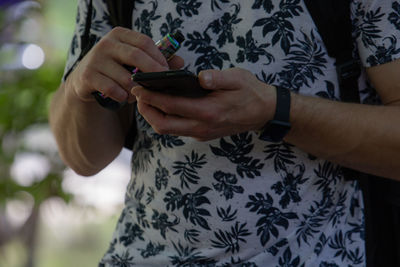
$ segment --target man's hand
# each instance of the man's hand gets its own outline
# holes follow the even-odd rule
[[[136,96],[138,103],[138,110],[157,133],[193,137],[198,140],[204,141],[252,130],[260,129],[265,123],[273,117],[275,110],[276,93],[273,87],[260,81],[248,71],[236,68],[221,71],[215,70],[207,70],[199,73],[199,80],[202,87],[212,91],[207,96],[199,98],[190,98],[173,96],[148,90],[140,86],[135,86],[132,90],[132,94]]]
[[[119,102],[127,101],[132,102],[136,99],[129,93],[134,84],[131,80],[131,73],[123,65],[138,67],[142,71],[164,71],[173,68],[178,68],[183,66],[183,60],[179,57],[174,57],[170,62],[170,66],[151,38],[143,34],[124,28],[116,27],[101,39],[82,60],[67,80],[67,87],[74,89],[69,91],[83,101],[93,101],[94,99],[91,94],[95,91],[99,91],[105,95]]]
[[[98,105],[91,94],[95,91],[99,91],[117,101],[121,102],[127,100],[131,102],[136,100],[130,93],[132,87],[131,74],[123,65],[138,67],[141,71],[162,71],[170,68],[179,68],[183,66],[183,59],[175,56],[168,67],[166,60],[153,41],[147,36],[131,30],[122,28],[115,28],[101,39],[82,60],[67,79],[60,87],[54,95],[50,108],[49,116],[50,124],[57,141],[61,157],[73,170],[82,175],[93,175],[109,164],[120,152],[123,146],[125,138],[133,120],[133,105],[127,105],[116,113]]]

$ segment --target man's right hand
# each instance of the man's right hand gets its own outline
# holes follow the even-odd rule
[[[119,102],[127,101],[131,103],[135,101],[135,97],[131,95],[130,91],[134,84],[131,80],[131,73],[123,65],[134,66],[144,72],[157,71],[164,71],[170,69],[167,61],[151,38],[143,34],[121,27],[116,27],[103,37],[89,52],[78,65],[68,78],[66,82],[67,86],[66,94],[71,94],[79,99],[83,101],[94,101],[93,92],[98,91],[107,97],[109,97]],[[182,58],[175,56],[170,62],[171,68],[179,68],[183,66],[183,62]]]
[[[113,112],[98,105],[92,93],[99,90],[106,96],[120,102],[126,101],[133,102],[136,98],[129,93],[134,84],[131,80],[131,74],[123,65],[134,66],[145,72],[152,71],[161,71],[168,70],[168,63],[151,38],[143,34],[127,29],[117,27],[104,36],[81,61],[54,95],[50,106],[49,119],[52,130],[56,138],[60,154],[66,164],[78,173],[85,176],[95,174],[109,164],[120,152],[133,119],[133,105],[128,105],[117,112]],[[176,56],[169,62],[171,68],[179,68],[183,66],[183,59]]]

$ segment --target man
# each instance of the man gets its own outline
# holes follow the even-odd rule
[[[400,109],[399,50],[396,40],[400,34],[398,1],[354,0],[351,5],[358,53],[366,71],[359,81],[364,100],[375,93],[366,81],[366,75],[383,102],[380,106],[339,103],[337,76],[333,59],[329,57],[312,20],[302,1],[178,1],[136,1],[133,15],[134,29],[112,28],[107,24],[107,11],[102,1],[95,1],[91,32],[101,38],[64,81],[55,95],[51,106],[50,121],[64,161],[79,174],[92,175],[101,170],[119,154],[131,124],[135,120],[137,125],[132,160],[132,177],[126,193],[126,203],[108,251],[101,262],[101,266],[237,266],[365,266],[364,230],[361,193],[356,182],[345,181],[339,165],[394,179],[400,178],[400,165],[397,161],[400,151]],[[185,98],[152,92],[132,83],[130,79],[131,74],[122,65],[138,67],[142,72],[159,71],[184,67],[199,74],[200,85],[212,92],[202,98]],[[186,37],[185,45],[170,62],[166,61],[153,42],[178,27]],[[84,26],[87,1],[80,1],[76,35],[70,53],[67,70],[74,64],[81,49],[78,36]],[[130,104],[118,112],[106,110],[98,105],[91,94],[96,90],[120,102],[126,101]],[[283,127],[275,125],[277,112],[290,112],[290,125],[283,120]],[[272,136],[275,141],[283,137],[280,143],[265,141]],[[271,127],[278,128],[278,134],[270,132]],[[327,96],[329,100],[315,96]]]

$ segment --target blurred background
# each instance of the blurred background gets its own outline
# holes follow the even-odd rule
[[[58,155],[55,143],[47,122],[48,106],[52,95],[60,83],[69,46],[71,42],[77,8],[77,0],[38,0],[34,1],[22,0],[0,0],[0,267],[11,267],[36,266],[40,267],[87,266],[95,266],[106,250],[122,207],[123,199],[130,172],[129,167],[130,152],[124,150],[116,160],[100,173],[92,177],[80,177],[64,165]]]

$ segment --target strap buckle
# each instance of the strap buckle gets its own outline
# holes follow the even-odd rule
[[[353,59],[337,65],[336,68],[337,73],[340,85],[343,81],[357,77],[361,74],[361,65],[359,60],[355,60]]]

